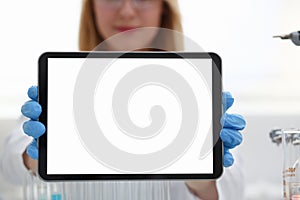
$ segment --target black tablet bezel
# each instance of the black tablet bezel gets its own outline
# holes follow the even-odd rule
[[[46,131],[44,135],[39,138],[38,143],[39,149],[38,172],[40,177],[47,181],[68,180],[72,181],[73,180],[160,180],[164,179],[179,180],[211,179],[215,179],[220,177],[223,171],[223,148],[222,142],[219,136],[221,128],[220,120],[222,113],[222,82],[221,78],[222,74],[221,59],[216,53],[194,52],[126,52],[122,53],[118,52],[46,52],[40,56],[38,63],[38,75],[39,97],[39,102],[42,106],[43,110],[38,120],[45,125]],[[47,174],[47,123],[48,73],[48,58],[117,58],[115,57],[126,58],[185,58],[192,59],[190,58],[204,59],[211,58],[213,62],[212,71],[212,80],[213,118],[213,140],[215,144],[213,150],[213,174],[50,174],[52,175]]]

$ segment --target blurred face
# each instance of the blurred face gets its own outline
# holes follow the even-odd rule
[[[139,33],[139,29],[133,30],[137,28],[150,27],[160,27],[161,22],[161,18],[163,11],[163,0],[93,0],[93,5],[95,20],[98,32],[105,40],[118,33],[122,33],[124,39],[127,44],[143,39],[142,45],[146,45],[151,41],[152,41],[155,35],[151,34]]]

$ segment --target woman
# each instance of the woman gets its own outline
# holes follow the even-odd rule
[[[177,51],[182,49],[182,41],[166,38],[159,31],[149,35],[138,44],[141,48],[131,47],[131,43],[127,41],[123,45],[117,46],[112,42],[102,43],[113,35],[127,31],[133,34],[136,28],[149,27],[158,27],[170,29],[178,32],[182,32],[181,22],[179,12],[178,4],[176,0],[84,0],[83,3],[79,39],[79,49],[83,51],[91,51],[100,43],[101,50],[125,50],[122,48],[133,50],[164,50]],[[23,128],[17,130],[8,137],[1,163],[1,170],[6,177],[14,182],[21,183],[30,171],[36,172],[37,166],[37,158],[38,152],[35,140],[31,144],[32,138],[24,134],[25,133],[37,138],[44,133],[45,129],[42,123],[34,121],[24,122]],[[226,169],[222,178],[217,181],[201,181],[173,182],[171,185],[171,192],[172,200],[181,199],[187,200],[196,197],[203,199],[242,199],[242,194],[241,173],[237,163],[233,167]],[[224,161],[224,166],[229,166],[233,164],[233,159],[228,149],[233,148],[241,142],[241,136],[238,131],[244,128],[245,123],[242,117],[238,115],[231,115],[227,114],[226,116],[236,119],[235,122],[224,128],[220,134],[225,146]],[[37,89],[34,87],[29,89],[29,97],[34,101],[26,102],[22,108],[22,114],[33,119],[37,119],[41,111],[40,105],[36,102],[37,98]],[[150,48],[154,42],[159,43],[159,48]],[[225,98],[232,100],[232,97],[227,93],[224,94]],[[226,109],[232,105],[232,101],[230,105],[225,105]],[[21,119],[21,124],[26,120]],[[130,34],[128,36],[130,41]]]

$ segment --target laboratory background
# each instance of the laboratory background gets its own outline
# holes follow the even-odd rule
[[[230,91],[235,98],[235,103],[228,113],[238,113],[244,116],[247,122],[247,126],[243,133],[243,143],[237,148],[243,159],[245,175],[245,199],[250,200],[282,199],[283,192],[282,175],[283,156],[282,145],[273,143],[269,135],[270,131],[275,128],[300,128],[300,46],[294,45],[292,41],[272,37],[276,35],[287,34],[300,30],[300,0],[231,0],[227,1],[217,0],[204,1],[200,0],[179,0],[183,21],[184,34],[194,40],[206,51],[215,52],[221,56],[223,63],[223,82],[224,90]],[[14,0],[14,1],[0,1],[0,22],[1,26],[0,49],[0,151],[1,154],[4,139],[14,126],[17,118],[21,115],[20,109],[23,103],[28,100],[26,93],[29,86],[37,84],[37,60],[42,53],[48,51],[78,51],[78,32],[81,4],[81,0],[56,0],[28,1]],[[23,189],[10,184],[0,177],[0,194],[3,199],[22,199]]]

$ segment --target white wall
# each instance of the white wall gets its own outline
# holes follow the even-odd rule
[[[300,108],[299,104],[300,98],[298,73],[300,73],[300,47],[295,46],[289,41],[282,41],[278,39],[273,39],[272,36],[299,30],[300,26],[300,11],[299,13],[300,3],[298,0],[249,0],[245,1],[233,0],[226,1],[214,0],[207,1],[185,0],[181,2],[184,21],[184,26],[186,34],[198,42],[206,51],[214,51],[221,55],[223,61],[224,77],[224,83],[225,89],[231,91],[238,100],[236,107],[240,112],[247,113],[299,113]]]
[[[78,51],[78,31],[81,1],[79,0],[66,0],[62,1],[56,0],[43,0],[39,1],[31,0],[26,1],[18,0],[12,1],[0,1],[0,25],[1,23],[0,51],[0,118],[10,117],[14,118],[20,114],[20,107],[27,98],[26,93],[30,85],[37,85],[37,62],[39,57],[43,52],[50,51]]]

